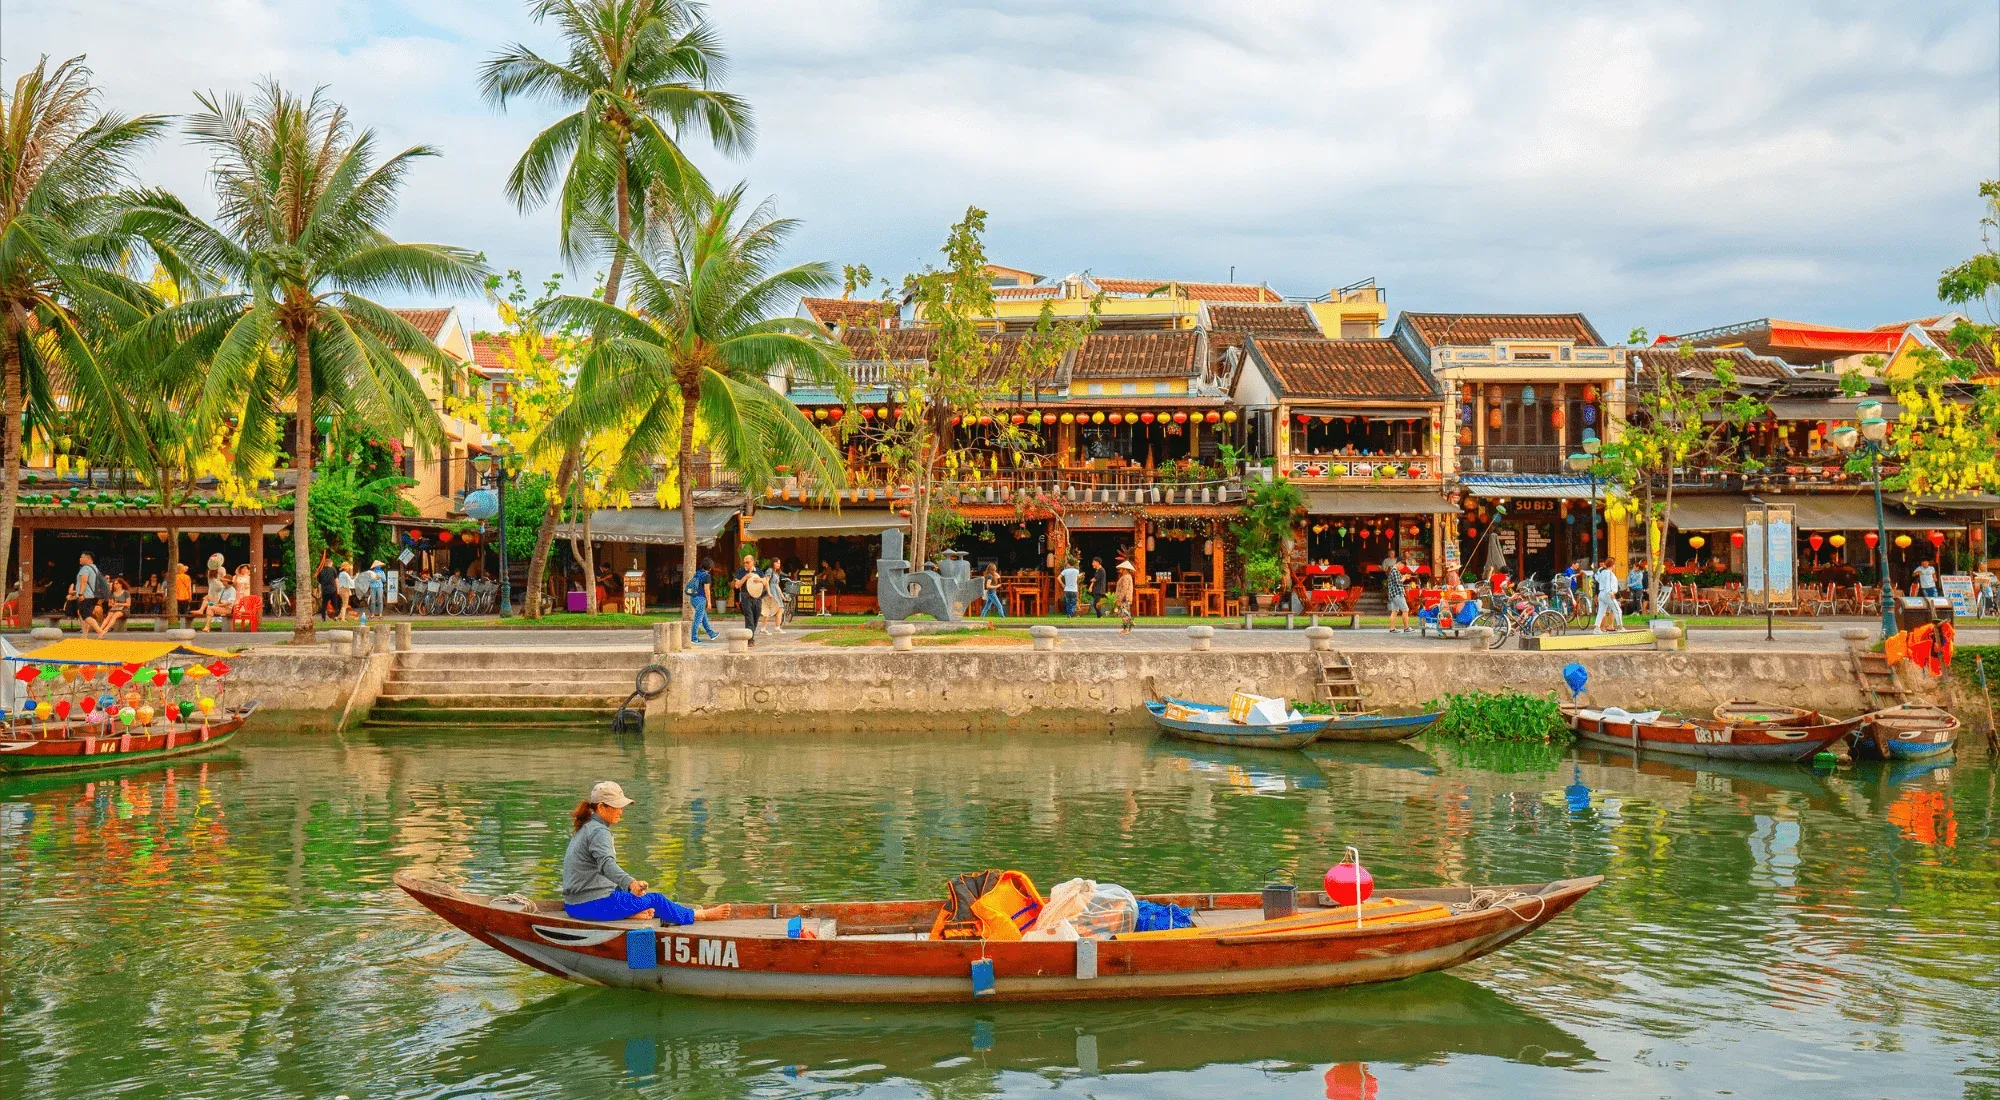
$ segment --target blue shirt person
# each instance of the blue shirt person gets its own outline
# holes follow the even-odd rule
[[[709,640],[716,640],[719,636],[713,629],[708,617],[709,595],[712,579],[708,563],[704,560],[684,588],[691,610],[690,642],[699,641],[699,635],[705,631]]]
[[[586,799],[578,804],[572,815],[574,831],[563,860],[562,889],[565,912],[575,919],[603,921],[656,917],[668,925],[684,925],[724,915],[727,907],[719,906],[698,910],[677,904],[623,870],[617,862],[610,827],[621,819],[625,808],[632,803],[615,781],[595,783]]]

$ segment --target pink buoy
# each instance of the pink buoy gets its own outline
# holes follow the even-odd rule
[[[1371,896],[1373,889],[1372,874],[1360,863],[1357,851],[1353,859],[1335,865],[1327,871],[1324,880],[1326,893],[1333,903],[1342,907],[1357,906]]]

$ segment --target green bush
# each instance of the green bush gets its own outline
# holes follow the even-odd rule
[[[1476,690],[1448,694],[1425,704],[1426,710],[1442,710],[1442,716],[1432,730],[1434,735],[1461,741],[1560,745],[1567,744],[1572,736],[1553,696],[1510,691],[1497,693]]]

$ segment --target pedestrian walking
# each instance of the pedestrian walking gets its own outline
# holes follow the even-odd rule
[[[1115,589],[1115,609],[1121,620],[1120,634],[1130,634],[1132,629],[1136,568],[1129,560],[1118,563],[1118,576]]]
[[[745,626],[751,633],[749,645],[754,646],[756,632],[761,618],[762,600],[768,586],[761,573],[757,570],[754,555],[745,554],[740,567],[733,576],[732,588],[740,608]]]
[[[1617,598],[1619,586],[1610,558],[1602,559],[1592,578],[1596,593],[1596,611],[1594,629],[1599,633],[1605,632],[1604,623],[1607,616],[1613,620],[1613,630],[1624,630],[1622,609]]]
[[[334,578],[339,607],[338,618],[343,622],[350,619],[354,606],[356,583],[353,564],[348,561],[342,561]]]
[[[690,643],[698,642],[700,633],[706,632],[708,641],[715,641],[719,636],[714,630],[708,616],[712,580],[711,565],[704,559],[683,589],[692,610],[690,633]]]
[[[1075,618],[1078,614],[1079,588],[1081,573],[1074,559],[1069,559],[1059,575],[1063,593],[1063,609],[1066,617]]]
[[[1101,558],[1093,557],[1092,562],[1092,579],[1090,585],[1091,607],[1095,617],[1104,618],[1104,602],[1106,598],[1108,585],[1108,576]]]
[[[1393,555],[1386,556],[1382,564],[1384,579],[1384,589],[1390,623],[1389,633],[1408,632],[1412,630],[1408,603],[1402,570],[1404,564]],[[1400,617],[1401,627],[1396,625]]]
[[[1927,597],[1935,597],[1939,595],[1936,569],[1932,561],[1926,560],[1919,565],[1915,571],[1917,594]]]
[[[767,622],[774,633],[785,634],[783,627],[790,599],[791,588],[789,579],[783,570],[781,560],[772,558],[764,575],[766,590],[760,615],[761,621]]]
[[[85,552],[79,555],[79,565],[72,591],[70,612],[81,622],[99,600],[109,601],[111,593],[103,574],[95,564],[93,554]]]
[[[979,613],[983,619],[990,611],[1005,617],[1008,612],[1000,593],[1002,583],[996,564],[989,563],[983,577],[984,598]]]
[[[321,565],[315,577],[319,590],[320,615],[322,619],[336,619],[339,609],[338,569],[329,556],[323,556]],[[211,590],[223,582],[219,568],[213,568],[210,575]],[[211,565],[216,566],[216,559],[211,557]]]

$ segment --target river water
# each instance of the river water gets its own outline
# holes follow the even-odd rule
[[[107,777],[0,782],[0,1096],[401,1097],[1214,1095],[1363,1097],[1536,1096],[2000,1097],[2000,858],[1993,770],[1963,751],[1957,765],[1926,770],[1864,765],[1823,779],[1800,767],[1705,771],[1590,752],[1547,759],[1401,746],[1317,747],[1305,754],[1232,753],[1126,736],[950,735],[622,740],[598,733],[482,734],[445,730],[338,737],[254,733],[210,761]],[[575,797],[595,778],[617,778],[638,801],[618,830],[624,864],[685,902],[935,896],[950,873],[1017,866],[1045,886],[1077,874],[1145,890],[1256,888],[1276,869],[1310,883],[1351,843],[1385,886],[1540,880],[1603,873],[1606,885],[1536,935],[1448,974],[1329,994],[1061,1006],[823,1007],[717,1004],[570,986],[471,942],[393,889],[391,874],[406,867],[492,893],[553,889]]]

